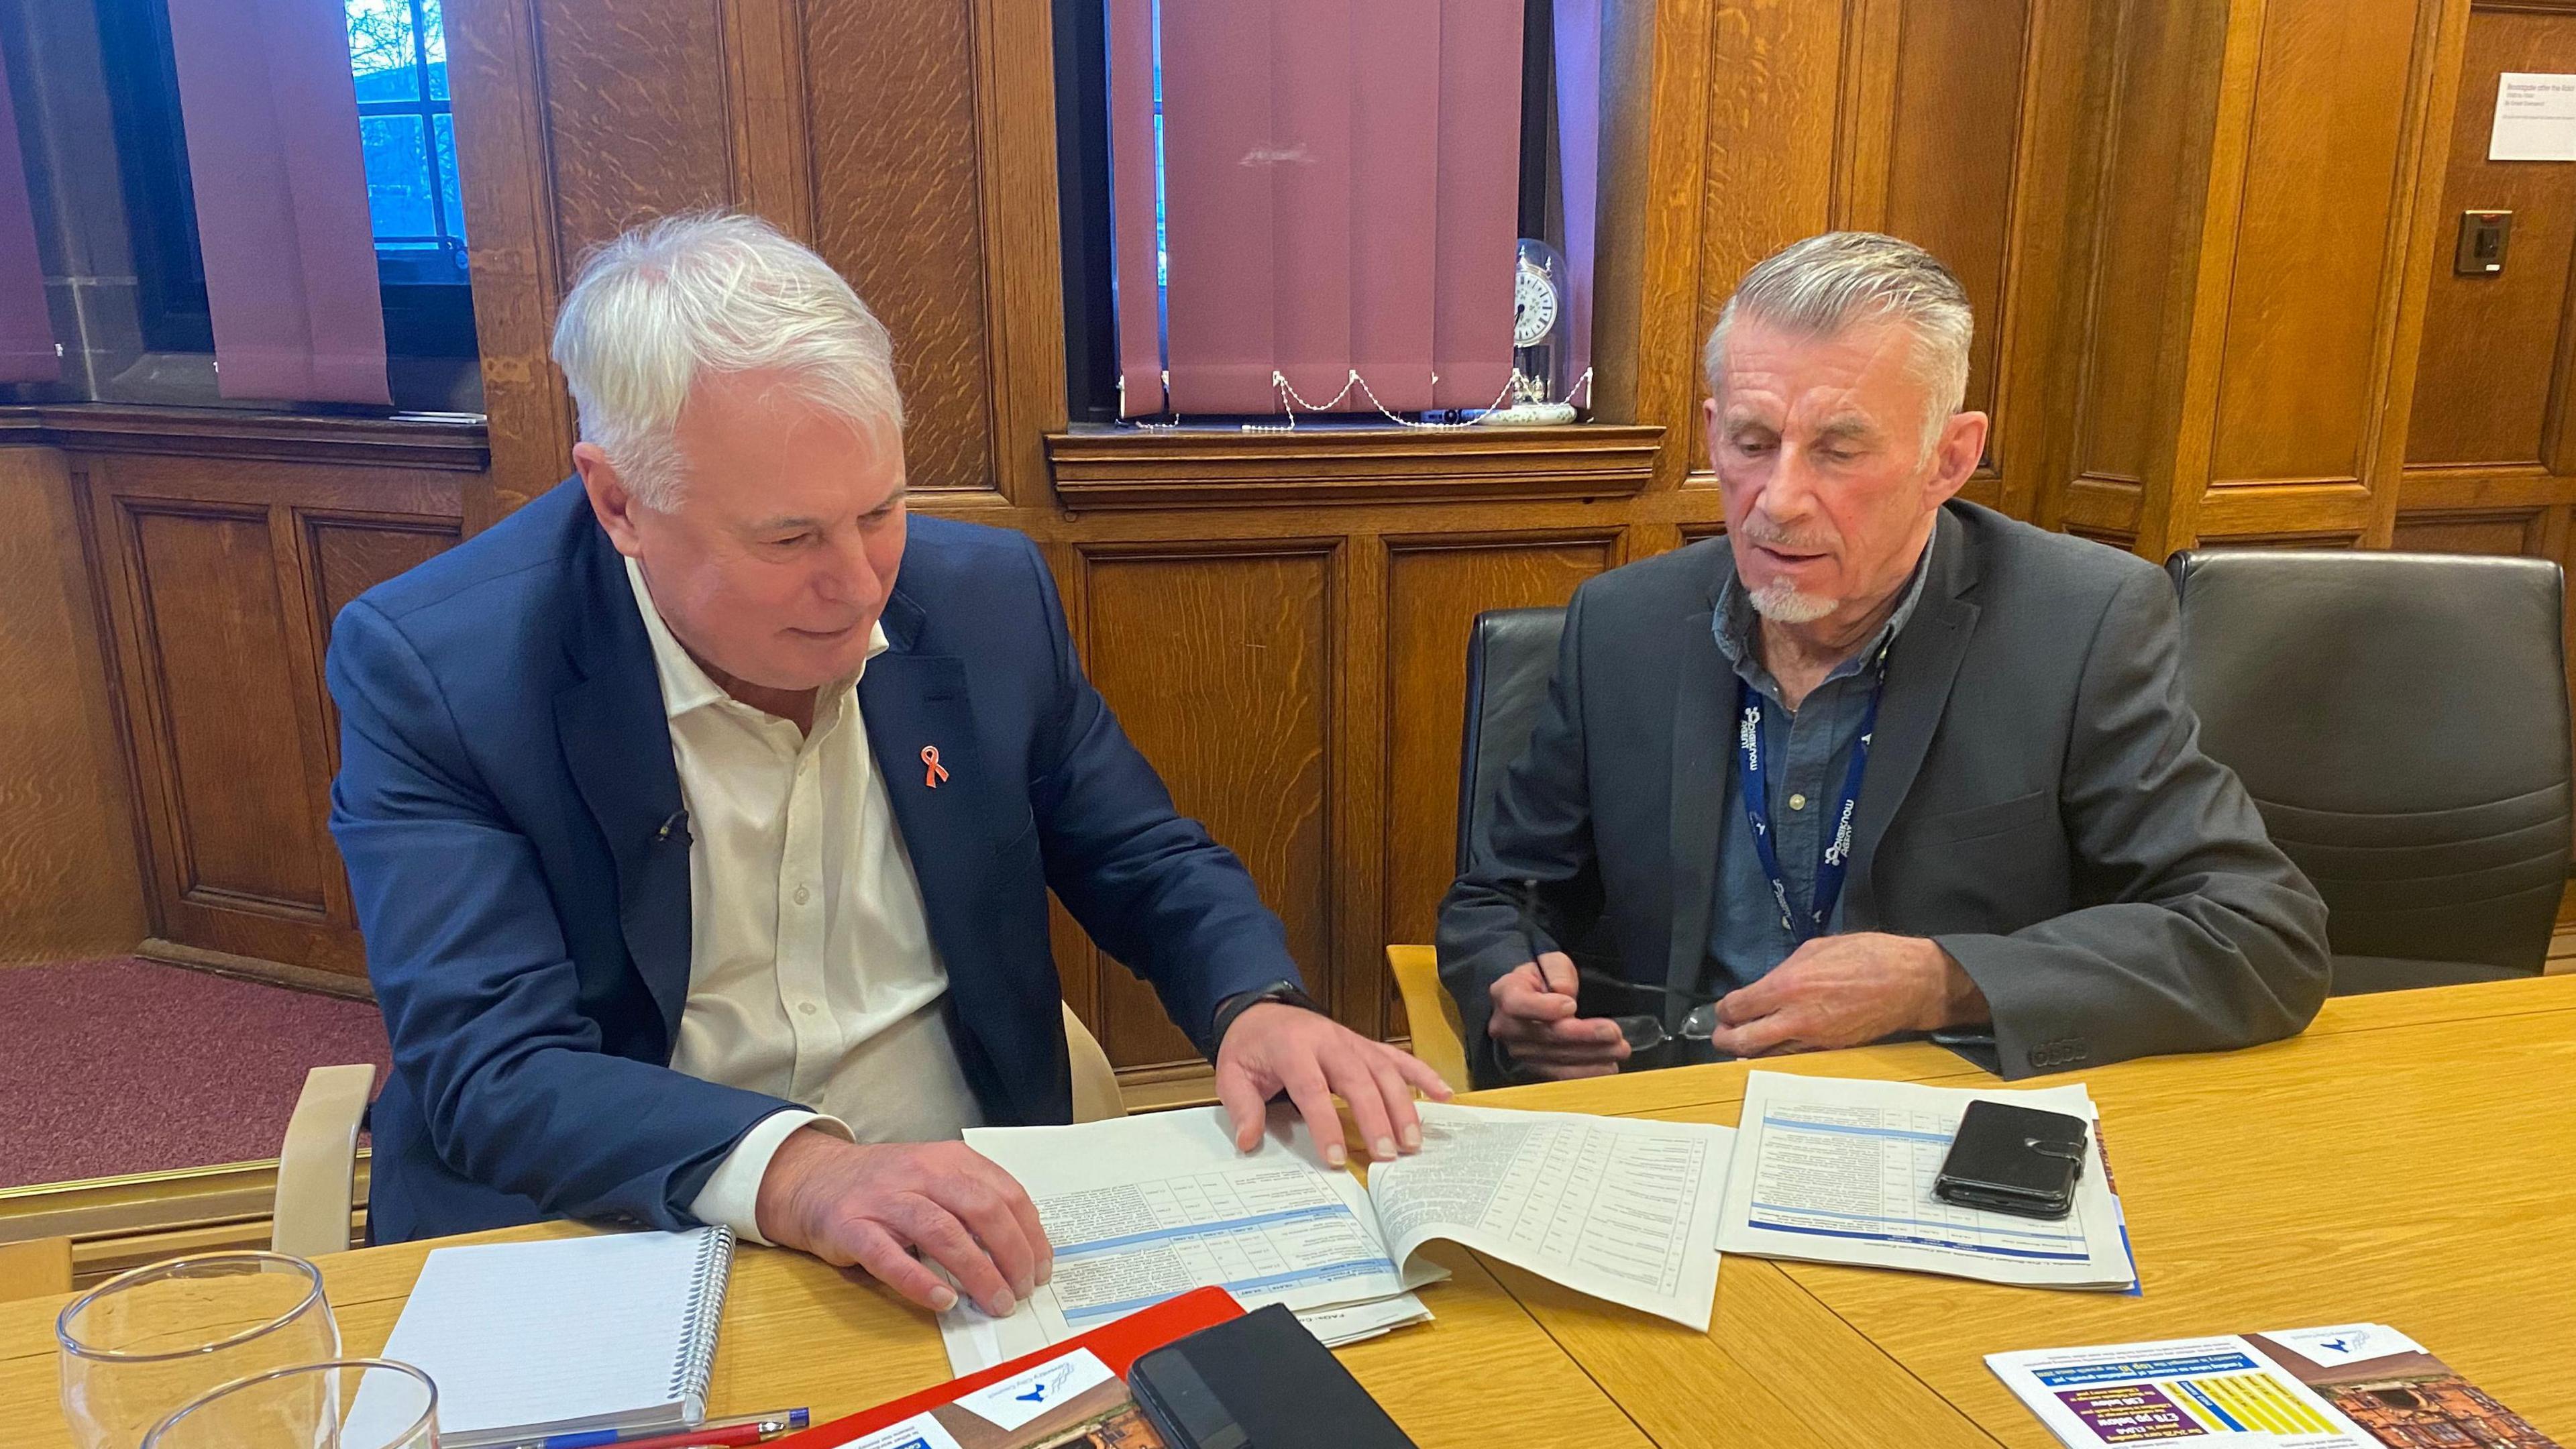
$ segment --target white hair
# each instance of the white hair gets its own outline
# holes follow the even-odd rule
[[[702,375],[775,370],[792,394],[863,429],[903,425],[889,334],[846,281],[815,253],[758,217],[695,211],[668,217],[627,232],[588,257],[558,316],[551,349],[577,404],[581,438],[598,446],[641,503],[659,511],[676,505],[687,471],[673,434],[693,383]]]
[[[1864,322],[1892,321],[1908,327],[1915,338],[1916,370],[1927,391],[1926,455],[1944,423],[1964,406],[1974,328],[1971,306],[1957,277],[1927,250],[1897,238],[1870,232],[1834,232],[1807,238],[1765,258],[1746,273],[1707,338],[1702,355],[1704,379],[1713,397],[1721,387],[1729,329],[1740,317],[1803,335],[1827,338]]]

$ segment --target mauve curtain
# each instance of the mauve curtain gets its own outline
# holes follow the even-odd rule
[[[52,381],[61,377],[60,355],[52,331],[30,199],[6,67],[0,63],[0,383]]]
[[[222,396],[235,398],[389,404],[382,313],[342,0],[169,0],[168,8]]]
[[[1160,17],[1167,284],[1163,339],[1169,396],[1137,381],[1153,344],[1151,165],[1150,67],[1154,42],[1150,0],[1111,0],[1111,137],[1124,413],[1275,413],[1274,369],[1311,404],[1334,398],[1355,368],[1389,410],[1492,406],[1509,377],[1522,7],[1520,0],[1165,0]],[[1369,401],[1355,393],[1340,406],[1365,411]]]

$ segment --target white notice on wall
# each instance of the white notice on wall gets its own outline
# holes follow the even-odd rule
[[[2489,154],[2491,161],[2576,161],[2576,74],[2506,72],[2501,75]]]

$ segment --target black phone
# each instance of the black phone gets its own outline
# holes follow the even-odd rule
[[[1967,1107],[1933,1187],[1935,1195],[1951,1203],[2042,1219],[2061,1219],[2069,1214],[2087,1153],[2090,1125],[2080,1117],[1979,1099]]]

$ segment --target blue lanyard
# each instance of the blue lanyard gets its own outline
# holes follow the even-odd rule
[[[1866,768],[1886,671],[1887,644],[1882,646],[1872,667],[1874,674],[1860,730],[1852,746],[1843,784],[1828,828],[1821,837],[1811,907],[1803,930],[1796,916],[1778,859],[1770,823],[1762,729],[1766,701],[1750,684],[1739,680],[1738,782],[1757,855],[1773,892],[1782,926],[1798,944],[1822,934],[1841,891],[1852,851],[1853,819]]]

